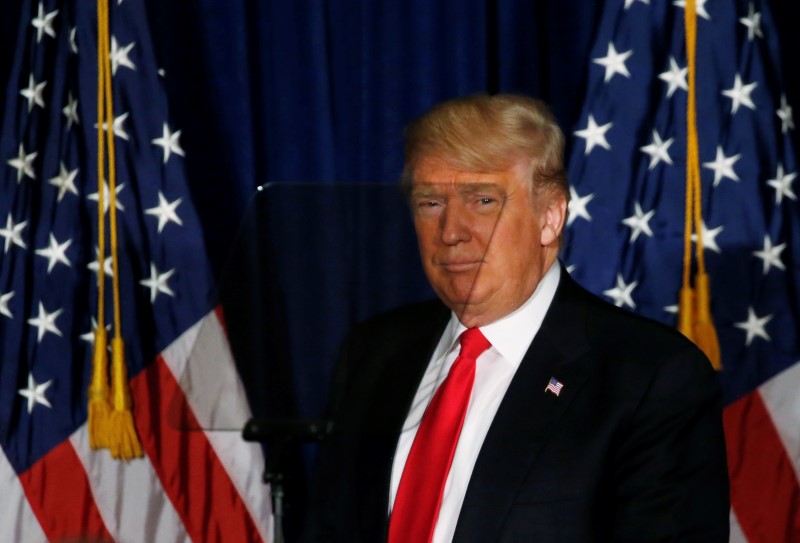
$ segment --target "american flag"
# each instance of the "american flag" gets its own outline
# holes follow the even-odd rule
[[[711,282],[712,308],[721,347],[726,408],[724,416],[732,490],[732,541],[766,542],[800,541],[800,393],[800,210],[794,190],[798,167],[792,144],[794,126],[792,111],[783,91],[778,43],[768,1],[697,0],[697,105],[704,222],[701,233]],[[614,0],[607,3],[592,51],[586,101],[573,136],[573,153],[568,164],[572,196],[564,259],[581,284],[617,305],[672,325],[676,324],[676,307],[681,283],[685,189],[687,73],[683,1]]]
[[[199,367],[229,388],[228,421],[249,417],[230,353],[222,320],[212,298],[213,284],[197,217],[185,182],[180,130],[171,119],[162,78],[169,76],[158,69],[142,1],[111,1],[111,55],[114,101],[122,322],[136,427],[146,456],[126,463],[110,459],[108,451],[91,451],[87,436],[87,387],[91,369],[93,316],[97,305],[97,268],[104,265],[109,286],[107,308],[111,308],[110,258],[97,255],[97,39],[95,3],[76,0],[23,0],[15,53],[0,125],[0,483],[0,541],[57,541],[74,538],[138,542],[267,541],[271,524],[268,488],[260,482],[263,460],[260,447],[242,442],[239,432],[212,431],[210,398],[185,388],[185,369]],[[195,431],[190,431],[168,416],[177,407]]]
[[[552,376],[549,382],[545,389],[545,392],[550,392],[556,396],[559,396],[562,389],[564,385]]]

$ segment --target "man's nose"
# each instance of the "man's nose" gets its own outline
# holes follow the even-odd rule
[[[444,212],[441,216],[440,233],[441,231],[441,241],[447,245],[455,245],[461,242],[469,241],[471,237],[468,218],[464,209],[458,204],[451,203],[446,208]]]

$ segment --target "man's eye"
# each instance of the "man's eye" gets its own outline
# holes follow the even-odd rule
[[[420,207],[429,208],[437,207],[441,204],[437,201],[431,200],[428,200],[420,202]]]
[[[500,201],[495,197],[490,197],[479,197],[477,200],[477,205],[481,207],[492,206],[496,205]]]

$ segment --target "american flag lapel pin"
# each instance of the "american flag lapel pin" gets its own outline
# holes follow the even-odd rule
[[[554,377],[551,377],[549,382],[544,391],[545,393],[549,392],[555,395],[555,396],[559,396],[562,389],[564,385]]]

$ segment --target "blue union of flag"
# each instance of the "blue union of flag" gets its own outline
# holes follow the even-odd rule
[[[800,396],[793,392],[800,384],[800,210],[794,188],[798,170],[792,140],[794,127],[792,111],[783,92],[777,40],[767,1],[708,2],[697,0],[697,102],[703,206],[702,240],[711,283],[713,314],[720,341],[726,402],[725,420],[732,488],[733,540],[756,542],[800,538],[797,475],[800,470]],[[670,324],[675,324],[683,254],[685,191],[687,66],[682,2],[648,2],[644,0],[608,1],[592,52],[587,97],[574,138],[574,152],[569,164],[572,198],[564,259],[581,284],[618,305]]]

